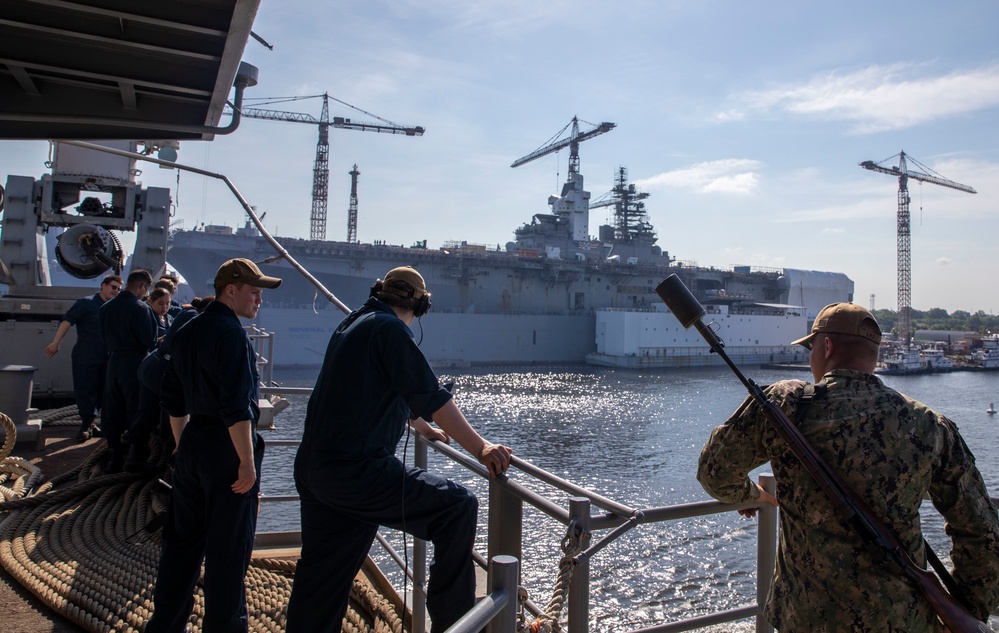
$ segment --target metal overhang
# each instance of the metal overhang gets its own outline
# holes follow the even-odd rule
[[[260,0],[1,0],[0,5],[0,139],[117,139],[212,140],[230,93]]]

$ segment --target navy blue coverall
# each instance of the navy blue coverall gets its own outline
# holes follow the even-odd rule
[[[351,585],[366,556],[379,525],[396,528],[434,543],[434,560],[430,568],[427,602],[433,631],[443,631],[474,605],[475,580],[471,555],[475,536],[478,503],[474,495],[462,486],[425,470],[403,465],[394,453],[410,412],[429,420],[452,396],[440,384],[404,322],[385,303],[370,297],[362,308],[347,316],[332,335],[314,392],[309,400],[302,444],[296,456],[294,474],[301,501],[302,550],[289,603],[287,629],[288,633],[339,632],[347,607]]]
[[[136,418],[129,430],[128,437],[130,443],[145,444],[148,439],[161,425],[163,418],[160,396],[161,383],[169,351],[170,340],[176,331],[197,314],[196,309],[181,309],[176,318],[168,316],[169,326],[164,328],[163,323],[157,319],[158,325],[157,337],[159,341],[154,353],[149,354],[150,358],[144,358],[139,370],[140,388],[140,397]],[[172,446],[172,435],[167,428],[161,428],[162,432]]]
[[[145,628],[146,633],[182,632],[192,611],[194,590],[204,561],[205,616],[202,630],[225,633],[247,631],[248,622],[243,579],[250,560],[256,524],[260,471],[263,455],[263,440],[255,432],[259,416],[256,354],[233,309],[215,300],[207,308],[177,331],[172,340],[170,357],[161,385],[163,405],[172,417],[190,416],[175,455],[172,496],[163,530],[163,543],[154,598],[154,615]],[[239,495],[230,489],[237,478],[239,458],[229,433],[229,426],[249,419],[254,428],[254,456],[258,477],[250,491]]]
[[[122,435],[135,420],[138,409],[140,394],[138,367],[144,357],[156,345],[157,327],[155,315],[149,306],[130,291],[122,289],[117,296],[102,305],[99,311],[100,333],[109,353],[106,377],[104,408],[102,412],[102,430],[110,447],[119,453],[122,447]]]
[[[102,408],[102,404],[108,357],[108,352],[100,334],[99,309],[105,303],[98,292],[91,297],[85,297],[78,300],[70,307],[63,319],[77,328],[77,340],[71,352],[73,384],[78,410],[82,420],[93,421],[97,410]]]

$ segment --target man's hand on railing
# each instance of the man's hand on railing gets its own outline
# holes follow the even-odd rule
[[[760,493],[758,500],[761,503],[768,503],[776,507],[779,507],[777,499],[757,484],[757,488],[759,489]],[[742,510],[738,510],[738,513],[743,516],[749,518],[755,517],[757,512],[757,508],[749,508]]]
[[[510,465],[512,450],[504,445],[494,444],[485,441],[477,458],[480,463],[486,467],[492,477],[505,473]]]
[[[450,445],[450,436],[443,431],[433,426],[421,417],[410,420],[411,427],[429,441],[441,441]]]

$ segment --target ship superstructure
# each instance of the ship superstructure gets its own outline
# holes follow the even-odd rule
[[[357,307],[367,298],[371,284],[393,267],[410,264],[422,272],[433,295],[433,310],[414,327],[428,357],[434,362],[464,364],[581,362],[596,349],[596,313],[602,309],[647,310],[661,304],[653,289],[670,273],[677,273],[703,303],[738,307],[756,303],[793,305],[812,318],[825,304],[852,299],[853,283],[844,274],[783,269],[701,267],[671,258],[659,245],[642,201],[648,197],[627,181],[627,172],[621,167],[613,190],[593,207],[614,206],[613,223],[598,227],[598,237],[581,234],[580,227],[589,225],[590,195],[583,187],[583,176],[575,171],[558,196],[549,197],[550,213],[538,214],[515,231],[515,238],[501,249],[457,241],[430,250],[423,241],[412,247],[277,237],[280,244],[348,306]],[[274,332],[281,343],[275,365],[319,365],[329,336],[343,316],[315,294],[315,289],[281,262],[267,263],[274,250],[254,229],[206,226],[198,230],[178,230],[171,235],[169,261],[187,280],[196,294],[211,294],[210,284],[219,265],[230,257],[248,257],[260,263],[265,273],[284,278],[281,288],[266,293],[257,324]]]

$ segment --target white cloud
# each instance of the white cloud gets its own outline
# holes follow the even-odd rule
[[[804,83],[743,94],[740,99],[749,107],[767,112],[778,111],[810,119],[851,122],[851,132],[863,134],[910,127],[937,119],[956,116],[999,106],[999,64],[968,70],[958,70],[945,75],[920,76],[920,68],[910,64],[896,64],[888,66],[872,66],[856,72],[845,74],[834,72],[815,77]]]
[[[736,109],[731,109],[726,111],[717,113],[714,118],[718,123],[724,123],[734,121],[741,121],[746,118],[744,112]]]
[[[699,189],[703,192],[718,192],[744,194],[750,193],[756,188],[758,183],[756,174],[752,173],[741,173],[728,176],[721,176],[712,180]]]
[[[762,162],[749,159],[724,159],[694,164],[687,168],[665,172],[648,178],[636,181],[636,185],[641,188],[687,188],[702,193],[721,192],[725,193],[750,194],[758,187],[758,177],[756,172],[763,166]]]
[[[945,257],[941,257],[936,260],[937,265],[946,266],[951,264],[952,260],[949,258]]]

